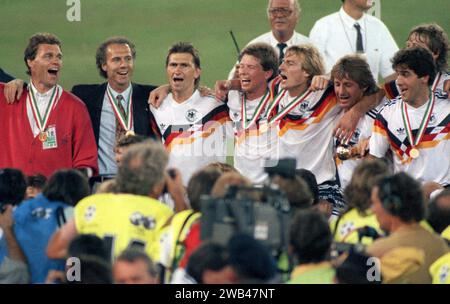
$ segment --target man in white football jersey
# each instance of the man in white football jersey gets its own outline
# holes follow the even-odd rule
[[[169,50],[166,60],[166,71],[171,92],[163,101],[159,108],[151,107],[151,111],[155,118],[157,126],[152,127],[159,133],[166,148],[170,154],[169,161],[169,167],[177,168],[182,172],[184,185],[186,185],[192,173],[209,163],[219,161],[224,163],[226,155],[226,125],[229,121],[227,108],[225,104],[217,101],[212,97],[201,97],[197,89],[200,81],[201,70],[200,60],[197,50],[189,43],[180,42],[173,45]]]
[[[378,115],[374,123],[373,134],[370,140],[370,154],[375,157],[383,157],[388,150],[392,150],[394,157],[394,172],[404,171],[421,182],[433,181],[445,187],[450,185],[450,106],[449,99],[436,91],[436,87],[440,82],[441,73],[437,73],[436,65],[431,53],[427,49],[420,47],[412,47],[397,52],[392,61],[393,67],[398,74],[396,83],[400,91],[400,96],[385,105]]]
[[[277,127],[273,125],[268,127],[267,120],[268,108],[273,99],[273,90],[269,84],[276,77],[278,70],[278,59],[274,48],[265,43],[255,43],[248,46],[240,53],[239,62],[240,62],[238,90],[232,90],[228,92],[229,87],[226,81],[218,82],[215,88],[221,90],[224,94],[228,93],[227,97],[230,117],[233,122],[235,138],[234,155],[234,166],[245,176],[251,179],[253,183],[260,184],[267,178],[264,168],[267,159],[276,158],[278,145]]]
[[[361,55],[346,55],[338,61],[331,70],[331,81],[334,85],[334,89],[339,106],[346,112],[357,103],[365,96],[376,93],[379,89],[373,77],[367,62]],[[350,141],[343,143],[336,140],[337,153],[336,162],[340,183],[343,190],[350,181],[354,170],[358,164],[362,161],[359,157],[364,155],[363,151],[359,151],[357,146],[361,141],[370,139],[374,119],[377,113],[377,109],[372,109],[365,114],[359,121]]]
[[[297,159],[297,168],[309,169],[315,176],[319,185],[319,197],[334,203],[333,215],[339,214],[345,207],[342,197],[342,191],[336,179],[336,168],[333,156],[333,128],[342,109],[338,105],[333,85],[324,90],[312,91],[308,89],[314,76],[323,74],[324,70],[323,60],[315,47],[311,45],[299,45],[288,48],[283,62],[280,66],[280,90],[269,110],[268,122],[278,124],[279,132],[279,158],[291,157]],[[369,104],[374,101],[369,98],[365,101],[356,104],[352,107],[359,113],[358,120],[370,109]],[[375,93],[370,97],[375,99]]]

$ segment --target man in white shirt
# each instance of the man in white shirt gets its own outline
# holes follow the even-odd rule
[[[169,50],[166,60],[166,71],[171,92],[163,101],[159,108],[151,107],[151,111],[155,118],[157,126],[155,132],[159,133],[166,148],[170,154],[169,167],[177,168],[182,172],[183,184],[187,185],[188,180],[195,171],[212,162],[224,162],[226,158],[226,131],[225,126],[229,119],[226,105],[217,101],[212,97],[202,97],[197,89],[200,81],[201,70],[200,65],[200,59],[197,51],[191,44],[181,42],[173,45]]]
[[[277,129],[275,125],[268,126],[267,121],[268,108],[273,99],[273,90],[271,90],[269,83],[277,76],[278,70],[278,59],[273,47],[265,43],[256,43],[248,46],[240,53],[240,67],[239,71],[240,87],[240,91],[233,90],[228,93],[228,100],[227,104],[229,108],[230,117],[234,124],[235,141],[234,166],[245,176],[249,178],[255,183],[261,183],[268,177],[264,171],[265,161],[271,158],[276,158],[278,143]]]
[[[388,29],[382,21],[365,13],[373,4],[373,0],[342,0],[343,4],[339,12],[326,16],[318,20],[310,31],[310,39],[319,50],[325,58],[326,72],[330,72],[334,64],[342,57],[349,54],[356,53],[364,54],[369,64],[372,73],[375,79],[383,78],[385,82],[395,79],[395,75],[391,65],[390,60],[398,49],[398,47]]]
[[[298,0],[269,0],[268,2],[267,13],[268,19],[271,26],[271,31],[261,35],[250,41],[247,45],[263,42],[269,44],[276,50],[279,61],[280,64],[282,60],[287,47],[304,43],[309,43],[310,41],[307,37],[295,31],[295,28],[299,20],[301,9]],[[234,67],[229,75],[229,79],[236,78],[237,74]]]
[[[393,60],[393,65],[398,75],[396,82],[400,91],[400,97],[388,102],[377,116],[370,141],[370,154],[375,157],[383,158],[387,151],[391,150],[393,155],[395,172],[403,171],[409,174],[420,182],[434,181],[444,187],[450,185],[450,106],[449,99],[444,97],[435,90],[441,76],[436,70],[436,66],[431,53],[422,47],[413,47],[398,51]]]

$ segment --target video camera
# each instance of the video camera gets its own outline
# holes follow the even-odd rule
[[[282,192],[270,183],[271,178],[276,174],[292,179],[295,175],[295,159],[279,160],[276,166],[267,166],[265,169],[269,176],[269,182],[262,187],[230,186],[223,198],[215,198],[208,196],[201,197],[201,208],[202,212],[201,225],[201,240],[209,239],[226,246],[229,239],[233,234],[238,232],[250,235],[261,242],[269,248],[274,256],[286,251],[289,243],[289,226],[291,218],[291,210],[290,203]]]

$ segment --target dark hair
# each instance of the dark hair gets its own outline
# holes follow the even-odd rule
[[[206,168],[198,171],[193,174],[188,183],[187,188],[187,194],[191,207],[194,211],[199,212],[201,207],[200,204],[200,200],[202,195],[210,195],[212,189],[217,179],[221,176],[221,172],[215,168]]]
[[[251,236],[241,233],[237,233],[231,237],[228,243],[229,258],[229,262],[231,266],[237,274],[239,278],[239,283],[263,283],[275,278],[277,269],[276,264],[267,247]]]
[[[299,209],[305,209],[311,207],[313,203],[313,196],[307,184],[302,178],[298,176],[294,176],[294,178],[285,178],[279,175],[275,175],[272,179],[272,183],[276,184],[279,188],[284,194],[289,202],[291,207]]]
[[[344,198],[348,205],[349,209],[356,208],[358,212],[364,215],[365,211],[371,206],[371,189],[379,179],[389,174],[389,168],[386,163],[378,159],[371,160],[363,160],[355,169],[352,175],[350,182],[344,190]]]
[[[314,210],[299,210],[295,215],[291,224],[290,231],[290,243],[294,250],[294,252],[299,264],[314,263],[322,262],[327,259],[330,249],[332,241],[332,235],[327,220],[324,215]]]
[[[130,248],[125,250],[116,258],[116,261],[123,261],[131,263],[133,263],[136,261],[140,260],[146,263],[147,267],[147,271],[150,276],[153,277],[158,277],[158,271],[155,265],[148,255],[142,250],[140,249],[134,248]]]
[[[431,52],[426,49],[422,47],[413,47],[404,49],[398,51],[391,60],[393,69],[395,70],[399,67],[402,67],[410,69],[419,77],[429,76],[428,85],[432,85],[437,72],[436,71],[436,65],[432,56]]]
[[[248,46],[243,50],[241,52],[239,56],[239,61],[241,61],[244,55],[249,55],[254,57],[259,60],[263,70],[266,71],[272,70],[272,74],[268,81],[272,80],[274,78],[278,75],[278,66],[279,62],[278,58],[274,49],[271,45],[264,43],[255,43]]]
[[[121,136],[117,142],[116,147],[127,147],[134,144],[143,142],[148,139],[148,138],[141,135],[131,135],[127,136]]]
[[[364,89],[363,96],[370,95],[376,93],[379,89],[373,76],[370,70],[370,67],[365,59],[359,55],[353,54],[355,55],[348,55],[341,58],[333,67],[331,71],[331,83],[334,83],[335,79],[340,79],[347,78],[357,83],[360,89]]]
[[[339,284],[381,284],[383,280],[373,280],[369,281],[367,276],[369,268],[373,267],[370,261],[371,257],[363,253],[356,252],[355,250],[351,250],[345,260],[341,264],[336,267],[336,271],[335,275]],[[378,264],[376,264],[377,269],[380,273],[381,271]]]
[[[387,210],[390,214],[400,218],[404,222],[419,222],[424,218],[425,212],[424,198],[420,183],[406,173],[401,172],[394,175],[383,178],[375,184],[378,188],[378,196],[385,210]]]
[[[96,256],[106,261],[110,261],[110,253],[107,248],[104,240],[95,235],[89,234],[82,234],[84,235],[79,235],[74,239],[71,242],[68,248],[68,257],[92,256]]]
[[[169,63],[169,59],[172,54],[181,53],[187,53],[192,55],[194,64],[196,68],[201,69],[199,52],[198,51],[191,43],[187,42],[177,42],[169,48],[168,53],[166,59],[166,69]],[[195,87],[196,88],[197,88],[200,82],[200,76],[194,81]]]
[[[85,255],[79,257],[80,261],[80,281],[66,282],[69,284],[113,284],[113,279],[111,265],[110,263],[96,256]]]
[[[26,191],[26,180],[24,174],[20,170],[12,168],[7,168],[3,169],[0,169],[0,204],[7,204],[16,205],[20,203],[24,199]]]
[[[422,24],[415,27],[411,30],[408,39],[414,35],[420,41],[426,44],[431,51],[439,57],[435,60],[438,71],[446,71],[447,67],[447,59],[449,46],[449,42],[448,37],[444,30],[436,23],[432,23],[430,24]]]
[[[27,60],[34,60],[36,57],[39,45],[42,44],[58,45],[61,50],[61,43],[59,39],[55,35],[48,33],[38,33],[30,37],[28,44],[24,52],[24,61],[27,67],[27,69],[26,73],[31,76],[31,71],[29,66],[28,65]]]
[[[210,242],[205,242],[198,247],[192,254],[189,258],[186,268],[186,272],[199,284],[203,284],[203,275],[206,270],[211,270],[218,271],[222,269],[228,265],[228,255],[226,250],[223,246]]]
[[[309,170],[305,169],[296,169],[295,174],[300,177],[305,181],[309,188],[313,196],[313,205],[317,204],[319,201],[319,190],[316,178],[314,174]]]
[[[427,213],[427,222],[431,225],[435,232],[439,233],[439,234],[443,232],[450,224],[450,189],[445,189],[438,195],[428,204]]]
[[[88,180],[83,174],[78,171],[73,169],[67,170],[59,170],[52,175],[49,179],[43,190],[43,194],[48,200],[53,201],[58,201],[63,202],[71,206],[75,206],[79,201],[90,194],[90,190]]]
[[[107,73],[102,69],[102,65],[106,63],[107,51],[108,46],[112,44],[116,44],[127,45],[130,47],[133,59],[137,58],[136,57],[136,52],[135,45],[128,39],[124,37],[112,37],[100,44],[101,45],[97,48],[96,55],[96,63],[99,73],[103,78],[107,78]]]
[[[40,174],[34,174],[36,175],[27,176],[27,186],[41,189],[45,186],[47,179],[44,175]]]

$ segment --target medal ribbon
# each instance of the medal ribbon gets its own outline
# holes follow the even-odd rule
[[[270,124],[277,121],[281,119],[286,115],[295,107],[306,99],[312,92],[308,90],[293,100],[285,107],[278,113],[269,119],[269,124]],[[274,101],[271,105],[269,109],[268,113],[272,113],[277,105],[279,104],[285,95],[287,91],[286,90],[282,90],[277,96]]]
[[[259,102],[252,117],[248,120],[247,120],[246,99],[245,94],[242,94],[241,99],[241,109],[242,123],[242,127],[244,130],[249,128],[249,127],[255,123],[255,122],[259,117],[261,113],[271,98],[271,95],[268,89],[266,92]]]
[[[127,131],[131,130],[132,126],[133,117],[132,112],[132,87],[131,89],[128,97],[127,104],[127,110],[124,117],[121,112],[122,111],[119,111],[117,102],[109,88],[108,86],[107,91],[107,95],[116,117],[124,129]]]
[[[51,111],[52,111],[55,105],[59,95],[59,90],[58,86],[55,86],[51,95],[49,102],[45,111],[44,115],[42,117],[37,104],[37,102],[34,94],[33,89],[30,84],[29,89],[29,99],[31,104],[32,112],[38,127],[41,132],[41,133],[46,131],[45,130],[47,126]]]
[[[429,98],[426,110],[423,117],[415,140],[414,139],[410,122],[407,110],[406,103],[402,100],[402,116],[404,125],[407,133],[407,137],[410,143],[411,148],[415,148],[420,142],[425,132],[427,126],[429,122],[434,106],[435,102],[435,97],[434,92],[441,76],[439,74],[435,79],[430,91],[429,92]]]

